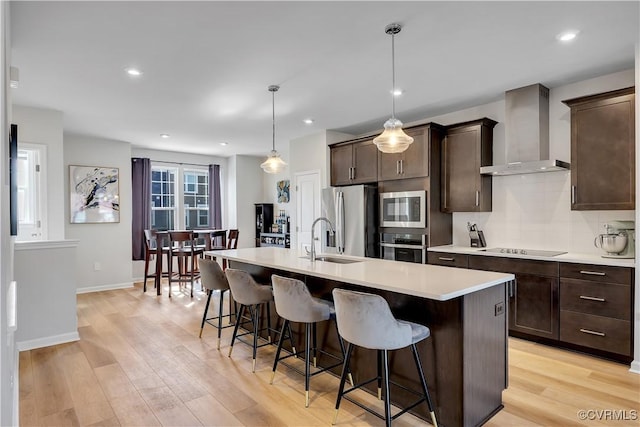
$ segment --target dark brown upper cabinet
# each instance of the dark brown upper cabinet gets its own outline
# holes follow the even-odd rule
[[[571,108],[571,210],[635,210],[635,102],[634,87],[562,101]]]
[[[331,186],[342,186],[355,184],[372,183],[377,181],[378,171],[378,149],[371,139],[355,141],[337,144],[330,147],[331,171]]]
[[[480,175],[480,167],[493,165],[493,129],[497,122],[487,118],[477,120],[458,124],[447,127],[446,135],[442,144],[442,187],[441,210],[445,212],[482,212],[491,211],[492,207],[491,197],[492,185],[492,176]]]
[[[430,126],[426,127],[422,126],[418,128],[404,130],[408,135],[414,138],[414,142],[402,153],[380,153],[378,157],[378,181],[423,177],[428,177],[430,172],[429,163],[429,158]]]

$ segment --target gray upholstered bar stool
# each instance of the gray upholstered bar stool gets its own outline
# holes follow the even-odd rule
[[[305,375],[305,407],[309,407],[309,389],[310,377],[341,365],[344,359],[345,351],[342,340],[338,333],[338,339],[341,351],[341,357],[332,354],[318,349],[316,339],[316,326],[318,322],[335,319],[335,310],[332,302],[312,297],[306,285],[301,280],[272,275],[272,281],[275,304],[278,315],[284,319],[275,356],[271,381],[273,383],[278,363],[285,359],[299,355],[292,343],[293,354],[280,357],[286,330],[291,338],[290,322],[305,323],[305,372],[300,371],[291,366],[286,367]],[[314,372],[310,373],[311,355],[313,353],[313,364],[316,368],[316,352],[320,352],[338,361],[337,363],[321,368]]]
[[[223,318],[230,318],[232,314],[223,315],[224,297],[225,292],[230,289],[228,281],[218,262],[210,259],[199,259],[199,266],[201,277],[201,283],[203,288],[207,291],[208,295],[200,330],[199,336],[201,339],[205,323],[217,328],[218,333],[217,342],[217,349],[220,350],[220,342],[222,329],[234,326],[230,323],[224,326],[222,324]],[[210,303],[212,296],[215,291],[220,291],[219,306],[219,310],[217,316],[207,318]]]
[[[348,343],[336,404],[336,409],[333,424],[336,422],[339,408],[342,397],[361,407],[374,415],[384,419],[387,426],[391,426],[391,421],[426,400],[429,409],[433,425],[438,426],[425,379],[416,344],[430,336],[430,329],[423,325],[395,319],[386,300],[378,295],[340,289],[333,289],[333,294],[339,333]],[[391,411],[389,388],[392,383],[389,379],[388,351],[411,347],[422,388],[421,394],[393,382],[406,391],[421,396],[419,400],[392,416]],[[378,351],[378,372],[376,377],[356,385],[348,390],[344,390],[347,370],[354,345]],[[380,398],[381,386],[383,382],[385,413],[384,417],[380,414],[358,402],[349,398],[345,395],[376,380],[378,381],[378,393]]]
[[[271,328],[269,302],[273,301],[273,294],[270,286],[260,285],[254,280],[250,274],[242,270],[227,268],[225,272],[231,291],[232,296],[235,301],[240,304],[239,310],[236,316],[235,326],[231,342],[228,356],[230,357],[232,352],[234,343],[236,339],[244,343],[251,344],[240,338],[249,334],[253,334],[253,353],[252,372],[255,372],[256,357],[257,349],[258,348],[271,343]],[[245,323],[245,310],[249,310],[249,316],[248,321],[252,322],[253,330],[244,333],[238,334],[239,327]],[[265,305],[267,310],[267,328],[260,330],[260,317],[263,305]],[[268,342],[258,346],[259,334],[266,329],[268,336]]]

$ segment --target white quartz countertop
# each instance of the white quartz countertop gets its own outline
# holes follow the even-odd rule
[[[375,289],[384,290],[436,300],[445,301],[491,287],[514,279],[514,275],[508,274],[456,268],[368,258],[334,255],[326,256],[346,258],[360,261],[355,263],[343,264],[321,261],[311,262],[305,253],[292,249],[268,247],[205,252],[214,256],[261,266],[370,287]]]
[[[635,267],[635,259],[609,258],[605,258],[600,255],[568,252],[564,254],[551,257],[545,256],[537,256],[517,254],[510,254],[482,251],[486,248],[475,248],[462,246],[446,245],[444,246],[428,247],[428,251],[442,252],[459,254],[476,255],[493,256],[509,258],[527,259],[531,259],[547,261],[564,262],[579,263],[599,265],[617,266],[626,267]]]

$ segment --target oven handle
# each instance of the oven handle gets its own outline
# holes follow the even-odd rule
[[[415,249],[425,249],[428,247],[425,245],[419,245],[403,244],[399,244],[385,243],[381,242],[379,246],[386,247],[394,248]]]

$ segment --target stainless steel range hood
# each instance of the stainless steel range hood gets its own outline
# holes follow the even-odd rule
[[[510,175],[569,170],[569,163],[558,160],[549,160],[549,89],[539,83],[505,92],[505,139],[507,164],[503,165],[480,167],[480,173],[487,175]]]

